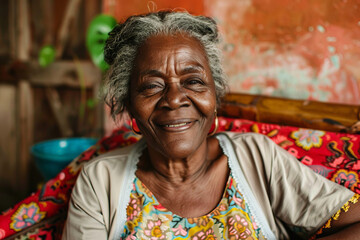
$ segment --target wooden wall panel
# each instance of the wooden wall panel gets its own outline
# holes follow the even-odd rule
[[[360,124],[360,105],[339,104],[327,103],[317,101],[297,100],[256,95],[233,93],[225,96],[222,102],[219,114],[223,116],[242,118],[262,122],[301,127],[328,131],[341,132],[358,132],[357,126]]]
[[[9,57],[9,43],[10,41],[8,31],[9,23],[9,19],[7,18],[9,9],[9,3],[6,1],[2,1],[2,5],[0,7],[0,16],[2,16],[2,18],[0,22],[0,58],[5,59]]]
[[[6,188],[10,187],[15,189],[17,181],[16,182],[17,174],[17,142],[16,119],[16,87],[11,85],[1,85],[0,88],[0,186]]]
[[[27,81],[20,81],[18,85],[18,110],[17,117],[18,139],[18,150],[17,173],[17,189],[22,192],[28,192],[28,181],[30,161],[30,149],[33,144],[34,124],[34,109],[32,89],[30,83]]]
[[[100,13],[102,0],[1,0],[0,5],[0,56],[0,173],[0,211],[11,205],[31,192],[36,190],[37,184],[42,183],[34,166],[34,162],[30,154],[30,147],[37,142],[62,137],[67,135],[76,136],[100,136],[102,132],[101,117],[102,110],[96,102],[96,93],[102,77],[99,69],[91,63],[86,49],[85,38],[88,24],[94,16]],[[39,66],[38,61],[40,49],[46,45],[51,45],[58,49],[57,58],[55,62],[44,68]],[[59,123],[66,123],[68,127],[62,131]],[[50,92],[55,99],[47,96],[45,92]],[[55,108],[53,104],[58,104],[62,108]]]

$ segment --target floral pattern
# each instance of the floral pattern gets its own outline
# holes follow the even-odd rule
[[[45,217],[45,213],[44,212],[40,212],[39,207],[36,203],[32,203],[28,204],[23,204],[12,217],[11,219],[12,221],[10,227],[16,231],[19,231],[25,228],[35,224],[37,222],[38,222]]]
[[[211,240],[216,239],[213,229],[209,229],[205,231],[203,230],[201,231],[196,233],[196,235],[191,239],[196,240]]]
[[[176,228],[173,228],[172,231],[174,232],[174,236],[186,236],[187,234],[187,230],[182,227],[184,226],[180,225]]]
[[[152,239],[150,240],[159,239],[166,239],[166,233],[168,229],[168,227],[159,219],[155,219],[157,220],[147,220],[146,223],[146,227],[143,232],[145,236],[144,240],[145,239]]]
[[[250,236],[251,238],[251,232],[248,228],[249,223],[247,222],[246,218],[242,218],[240,215],[236,214],[236,215],[229,218],[228,221],[228,225],[230,226],[228,229],[230,238],[233,239],[249,239]]]
[[[135,178],[127,211],[127,222],[123,233],[121,239],[130,239],[135,238],[156,240],[154,239],[188,239],[199,240],[222,239],[264,239],[261,231],[258,227],[255,220],[248,207],[242,194],[238,191],[236,182],[230,174],[227,184],[226,190],[221,201],[215,209],[210,213],[206,215],[198,217],[184,218],[174,214],[165,208],[157,201],[155,197],[138,178]],[[135,214],[135,204],[137,215]],[[142,201],[141,205],[137,204]]]
[[[296,145],[301,147],[306,150],[310,150],[313,147],[320,147],[322,144],[322,138],[320,138],[326,134],[324,133],[326,132],[322,131],[307,129],[300,129],[297,131],[292,132],[291,136],[295,141]]]
[[[141,210],[140,205],[141,203],[140,198],[132,198],[127,208],[127,216],[128,216],[130,220],[132,220],[138,215]]]
[[[358,174],[354,171],[341,169],[342,170],[337,171],[336,175],[335,173],[332,180],[335,182],[348,188],[351,189],[354,187],[357,182],[359,182],[359,178]]]

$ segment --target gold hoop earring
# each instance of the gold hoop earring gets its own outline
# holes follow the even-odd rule
[[[219,122],[218,121],[218,116],[216,115],[215,118],[215,125],[214,129],[210,134],[209,132],[208,136],[211,136],[215,134],[218,129]],[[216,114],[216,111],[215,113]]]
[[[138,135],[141,135],[141,132],[139,131],[135,131],[133,127],[133,119],[130,119],[130,124],[132,132]]]

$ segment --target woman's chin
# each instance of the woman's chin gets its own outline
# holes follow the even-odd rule
[[[166,157],[170,159],[184,159],[188,158],[192,156],[196,153],[198,149],[195,149],[191,147],[185,146],[177,146],[177,147],[172,149],[171,151],[169,150],[163,152],[162,154]]]
[[[183,159],[191,156],[195,154],[199,149],[202,145],[206,146],[206,137],[202,137],[198,134],[193,136],[186,136],[188,135],[183,136],[179,135],[175,138],[162,138],[161,141],[154,145],[148,141],[148,145],[152,146],[154,148],[159,152],[166,157],[170,159]]]

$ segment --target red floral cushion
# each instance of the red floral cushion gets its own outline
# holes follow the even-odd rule
[[[42,188],[0,215],[0,239],[11,236],[20,239],[60,239],[64,221],[66,217],[68,203],[74,183],[83,163],[107,151],[134,143],[140,138],[130,131],[130,126],[126,123],[123,127],[113,132],[111,136],[102,139],[96,144],[80,155],[54,178],[48,181]],[[360,194],[360,183],[359,179],[360,167],[360,144],[359,135],[353,134],[338,133],[322,131],[248,121],[248,120],[219,117],[219,131],[250,132],[255,132],[266,135],[279,145],[295,156],[300,161],[311,168],[319,174]]]

